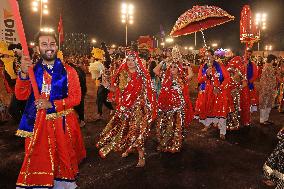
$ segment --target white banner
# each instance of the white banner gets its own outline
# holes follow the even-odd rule
[[[0,40],[3,41],[4,41],[9,44],[13,44],[20,43],[19,37],[17,32],[15,18],[14,20],[13,12],[8,0],[1,0],[0,7]]]

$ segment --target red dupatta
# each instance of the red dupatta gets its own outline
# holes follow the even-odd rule
[[[168,67],[165,73],[165,76],[162,82],[162,87],[159,95],[158,102],[158,108],[163,111],[167,111],[172,110],[177,106],[181,106],[182,102],[178,91],[172,87],[173,83],[170,67]],[[181,92],[185,102],[184,108],[185,118],[185,124],[188,125],[193,118],[193,113],[192,104],[189,97],[189,86],[187,82],[186,81],[185,75],[183,71],[182,67],[179,63],[178,66],[178,76],[177,80],[183,82],[178,82],[182,89],[182,91]]]
[[[152,119],[153,121],[156,117],[157,112],[156,105],[156,98],[153,89],[151,85],[151,81],[150,76],[148,72],[144,67],[141,61],[136,52],[129,52],[128,54],[134,55],[137,68],[136,72],[128,75],[131,75],[131,79],[127,84],[125,88],[122,92],[117,87],[115,92],[110,92],[108,97],[113,98],[114,96],[115,101],[117,104],[117,110],[121,112],[121,109],[125,108],[129,109],[130,108],[134,105],[137,100],[137,98],[141,92],[141,90],[146,90],[144,94],[146,94],[147,104],[149,105],[150,109],[152,112]],[[115,86],[115,84],[119,78],[120,72],[124,71],[128,72],[128,67],[126,62],[128,58],[126,58],[118,69],[116,73],[113,77],[111,81],[111,86]]]

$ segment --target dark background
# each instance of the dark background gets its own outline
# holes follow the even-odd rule
[[[229,48],[236,50],[242,47],[239,40],[239,25],[240,15],[243,5],[249,4],[254,14],[257,12],[264,12],[268,14],[267,29],[262,32],[262,38],[260,46],[261,50],[268,44],[273,45],[273,50],[284,50],[284,41],[282,36],[284,35],[284,13],[283,9],[284,5],[284,0],[200,0],[196,1],[184,0],[128,0],[135,6],[134,17],[134,23],[129,29],[129,40],[135,40],[141,35],[157,35],[160,31],[160,24],[162,24],[168,35],[175,22],[180,15],[195,5],[214,5],[222,8],[232,15],[236,17],[235,20],[205,31],[206,39],[208,44],[214,42],[218,43],[220,47]],[[125,38],[125,30],[124,26],[121,22],[121,17],[120,13],[121,3],[126,1],[114,0],[49,0],[48,5],[50,14],[43,17],[43,25],[52,27],[57,29],[60,14],[62,12],[64,31],[69,33],[73,32],[89,34],[90,37],[96,38],[98,42],[105,41],[110,44],[113,43],[123,45]],[[20,9],[28,41],[34,40],[32,39],[39,27],[39,13],[32,12],[31,7],[32,0],[19,0]],[[175,41],[181,45],[194,46],[194,35],[188,36],[180,37]],[[202,44],[202,36],[199,31],[197,43],[200,48]]]

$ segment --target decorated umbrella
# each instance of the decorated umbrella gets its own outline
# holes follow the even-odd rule
[[[171,36],[176,37],[183,35],[186,35],[200,31],[202,32],[204,43],[206,47],[205,37],[202,31],[206,29],[214,27],[230,21],[235,19],[235,17],[227,13],[227,12],[220,8],[215,6],[210,6],[206,5],[204,6],[195,6],[191,9],[187,11],[179,17],[174,26],[170,34]]]

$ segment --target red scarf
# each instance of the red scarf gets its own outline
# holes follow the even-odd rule
[[[131,108],[135,103],[137,100],[138,95],[140,94],[142,90],[146,90],[147,94],[147,101],[149,102],[151,111],[152,111],[152,119],[153,121],[156,117],[157,112],[156,103],[156,99],[155,94],[151,85],[151,81],[150,76],[148,72],[144,67],[137,53],[135,52],[137,67],[136,73],[128,74],[131,75],[131,82],[130,80],[121,94],[120,90],[117,88],[114,94],[113,92],[109,93],[109,98],[111,98],[115,97],[115,100],[118,106],[117,105],[117,109],[119,112],[121,106],[122,107]],[[122,64],[118,69],[111,82],[111,86],[115,86],[114,85],[118,78],[119,80],[119,76],[122,71],[127,71],[128,73],[128,67],[125,59]],[[142,73],[138,73],[139,70]]]
[[[171,74],[170,66],[166,71],[165,76],[162,83],[162,87],[159,95],[158,102],[158,108],[162,110],[163,111],[168,111],[181,106],[181,100],[177,90],[172,88],[173,80]],[[183,110],[185,114],[185,125],[187,126],[193,118],[193,113],[192,104],[189,97],[189,90],[188,92],[189,87],[187,82],[181,65],[178,65],[178,76],[177,81],[182,81],[177,83],[181,86],[181,88],[183,97],[185,102],[185,105]]]
[[[130,109],[134,104],[138,98],[141,93],[143,87],[142,82],[142,78],[138,76],[138,74],[139,73],[135,72],[131,74],[131,79],[128,83],[123,91],[120,95],[120,101],[118,104],[117,109],[120,110],[120,107],[124,107],[128,109]]]

